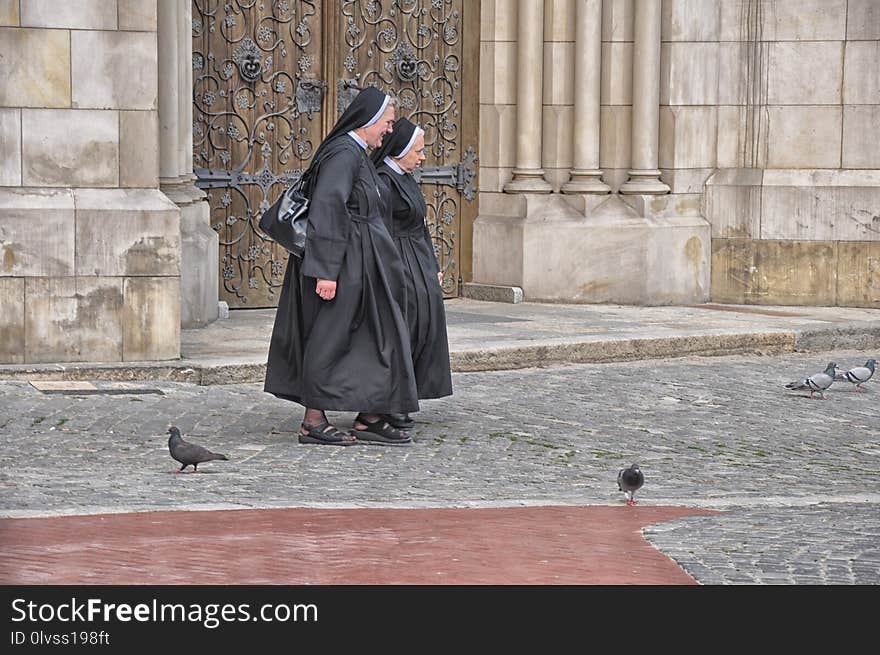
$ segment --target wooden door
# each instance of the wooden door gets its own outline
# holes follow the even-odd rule
[[[459,295],[462,281],[471,281],[472,224],[477,214],[475,174],[476,150],[478,140],[479,2],[474,0],[344,0],[332,31],[339,44],[327,54],[327,65],[335,74],[328,90],[329,100],[335,100],[337,116],[357,92],[357,87],[373,85],[398,95],[402,114],[425,129],[427,159],[419,176],[428,207],[428,220],[437,257],[444,275],[444,294],[448,297]]]
[[[322,136],[323,86],[323,3],[317,0],[193,0],[194,166],[198,186],[207,190],[212,226],[220,235],[220,297],[232,308],[276,307],[288,254],[258,230],[259,215],[305,168]]]
[[[425,129],[427,160],[420,174],[435,251],[444,274],[444,292],[447,297],[459,295],[462,282],[471,280],[471,233],[477,210],[475,175],[478,132],[479,0],[193,0],[194,166],[198,186],[207,191],[213,228],[220,234],[220,292],[231,308],[276,307],[288,254],[258,230],[259,215],[305,168],[318,144],[359,89],[371,84],[399,96],[402,113]]]

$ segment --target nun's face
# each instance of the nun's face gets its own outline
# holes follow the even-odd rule
[[[385,111],[378,121],[364,129],[364,139],[370,148],[376,148],[380,146],[384,135],[392,133],[395,116],[395,110],[393,106],[389,106]]]
[[[408,173],[419,167],[425,159],[425,145],[424,134],[419,134],[416,138],[412,148],[402,157],[396,160],[401,169]]]

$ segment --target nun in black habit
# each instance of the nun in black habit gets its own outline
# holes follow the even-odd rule
[[[401,308],[404,298],[403,267],[386,225],[387,201],[380,192],[381,183],[365,149],[380,146],[383,136],[391,132],[395,109],[388,96],[372,86],[360,92],[319,147],[306,174],[310,200],[308,228],[304,258],[290,256],[272,334],[264,390],[280,398],[297,402],[306,408],[299,436],[300,443],[348,445],[361,441],[398,444],[412,441],[408,434],[391,426],[382,415],[419,410],[408,329]],[[358,411],[352,433],[343,432],[328,422],[325,410]]]
[[[406,298],[404,308],[408,328],[419,399],[437,398],[452,395],[452,386],[446,322],[441,285],[442,273],[439,269],[426,219],[427,206],[423,195],[411,172],[425,160],[424,131],[406,118],[401,118],[396,123],[392,133],[371,156],[380,177],[390,191],[391,217],[390,231],[403,263]],[[398,427],[406,426],[412,422],[407,414],[388,417],[390,422]]]

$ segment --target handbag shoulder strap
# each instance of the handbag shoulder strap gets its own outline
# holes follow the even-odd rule
[[[317,162],[313,160],[302,174],[297,185],[303,195],[310,198],[312,189],[321,163],[328,154],[336,151],[337,149],[348,148],[356,149],[369,161],[366,153],[351,140],[341,140],[326,149],[322,154],[322,159]]]

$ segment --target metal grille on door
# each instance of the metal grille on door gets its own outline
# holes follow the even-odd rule
[[[221,296],[232,307],[276,307],[288,254],[257,230],[260,213],[296,178],[307,164],[322,135],[319,113],[322,105],[323,87],[315,81],[321,70],[322,24],[319,2],[302,1],[193,0],[194,135],[194,163],[197,185],[207,191],[213,228],[219,233],[221,246],[220,266]]]
[[[193,0],[194,166],[198,186],[207,191],[212,225],[221,237],[220,269],[221,297],[233,308],[276,307],[288,254],[257,230],[260,213],[307,165],[318,143],[359,88],[372,83],[399,96],[403,114],[426,129],[426,168],[419,173],[428,205],[428,218],[447,296],[459,295],[461,280],[470,280],[470,230],[477,211],[474,186],[477,134],[479,1],[468,0]]]
[[[478,36],[470,33],[478,27],[479,3],[471,0],[398,0],[391,2],[344,0],[339,28],[343,36],[337,67],[338,112],[346,106],[354,86],[374,85],[394,92],[399,98],[402,114],[425,129],[427,159],[423,169],[417,173],[428,205],[428,221],[440,267],[444,274],[443,289],[446,297],[459,295],[462,279],[470,279],[470,232],[476,214],[475,189],[477,126],[477,54]]]

